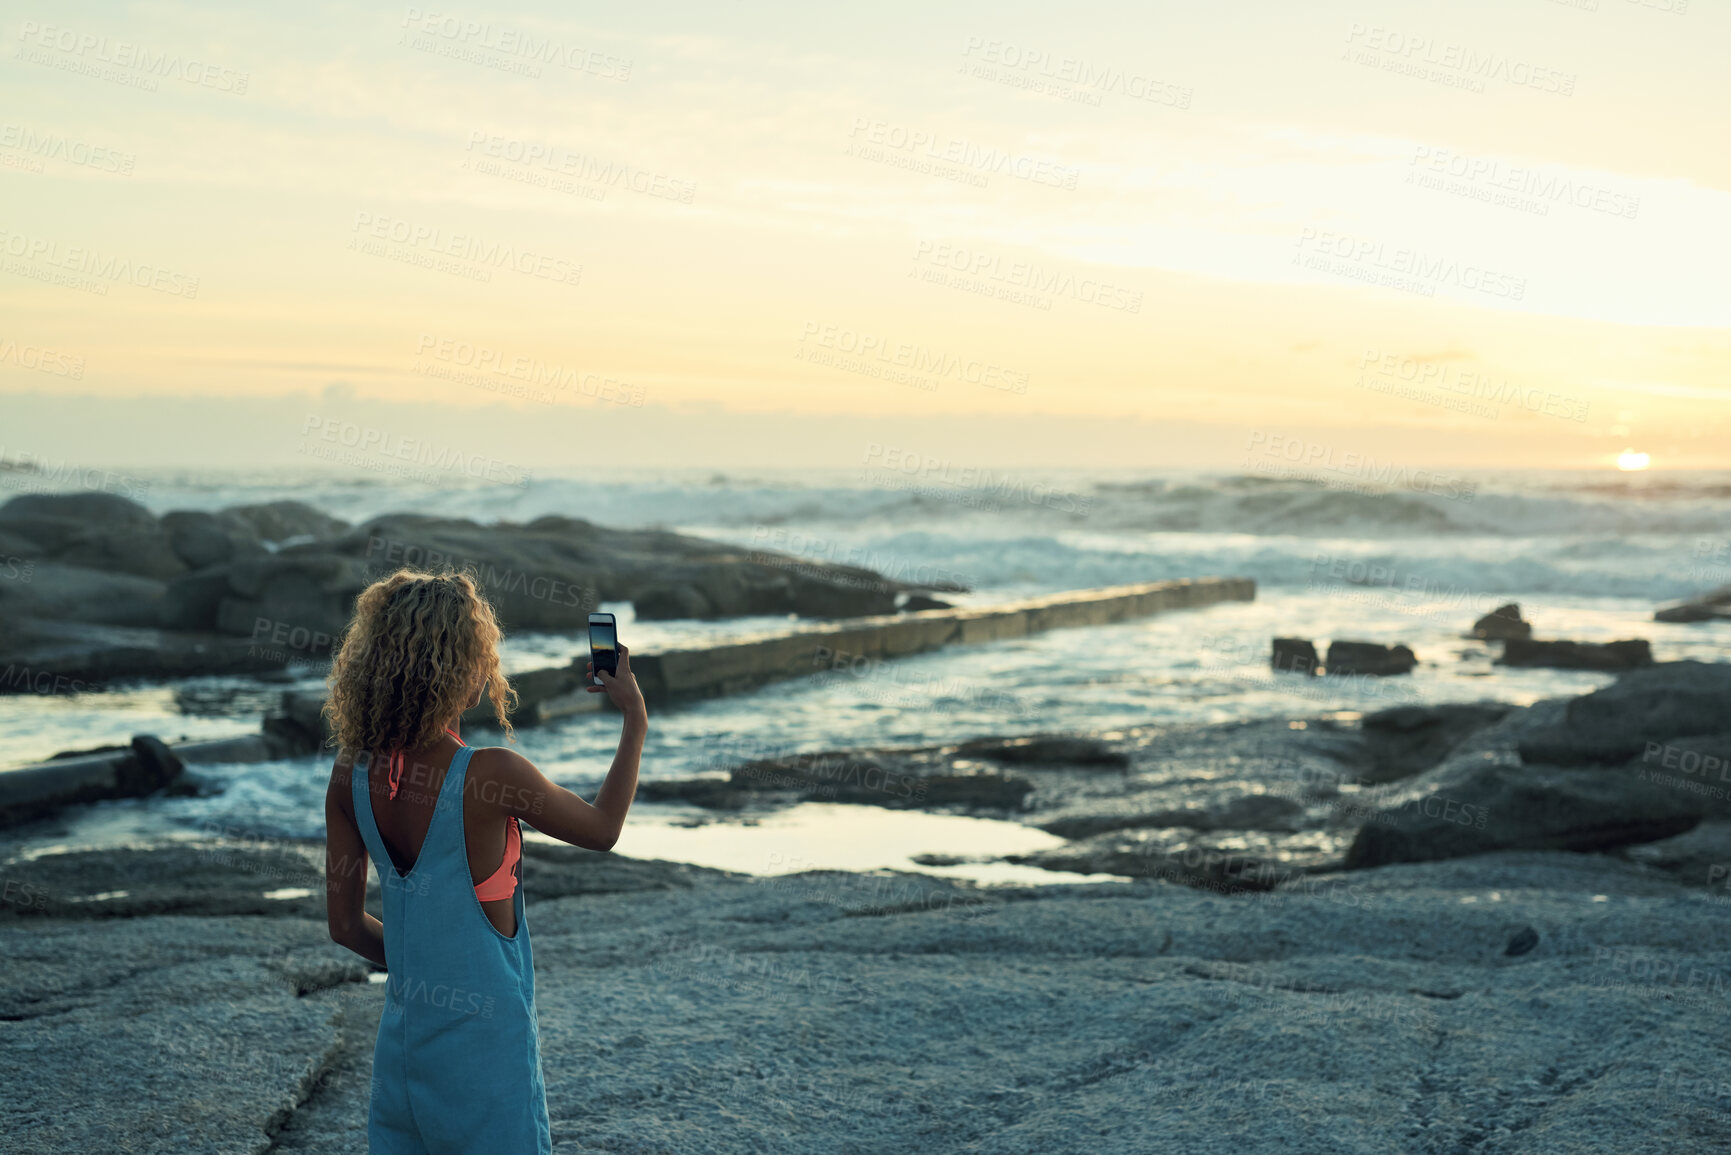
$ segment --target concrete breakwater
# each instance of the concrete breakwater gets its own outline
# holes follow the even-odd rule
[[[927,652],[953,644],[976,644],[1028,636],[1049,630],[1106,625],[1177,609],[1197,608],[1225,601],[1254,601],[1256,584],[1249,578],[1205,577],[1063,592],[986,609],[952,608],[849,619],[846,624],[728,645],[632,656],[633,670],[650,704],[670,705],[746,691],[773,682]],[[586,657],[563,669],[535,671],[512,677],[521,699],[513,724],[541,722],[599,707],[603,696],[586,694],[582,682]]]

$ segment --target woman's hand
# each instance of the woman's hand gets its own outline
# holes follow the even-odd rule
[[[629,718],[647,719],[646,703],[630,667],[628,647],[620,643],[618,647],[617,673],[610,673],[603,669],[597,676],[592,660],[587,667],[590,681],[599,676],[602,686],[588,685],[589,693],[606,693],[613,705]]]

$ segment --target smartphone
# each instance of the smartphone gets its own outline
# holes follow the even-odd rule
[[[617,675],[618,651],[615,614],[592,611],[588,617],[588,623],[591,658],[596,673],[592,676],[592,684],[598,686],[604,685],[598,675],[603,670],[610,674]]]

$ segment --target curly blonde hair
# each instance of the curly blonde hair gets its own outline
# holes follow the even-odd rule
[[[368,586],[357,599],[354,617],[332,662],[324,711],[331,724],[333,744],[351,752],[381,753],[425,748],[461,716],[478,681],[484,681],[495,716],[510,742],[514,735],[507,716],[518,700],[501,669],[497,648],[501,635],[493,610],[469,576],[462,573],[429,573],[403,569]]]

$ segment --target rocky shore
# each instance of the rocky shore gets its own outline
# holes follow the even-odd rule
[[[174,511],[159,517],[134,501],[110,493],[18,496],[0,506],[0,555],[12,580],[0,581],[0,669],[0,692],[63,692],[98,687],[110,679],[258,672],[327,661],[352,611],[353,599],[367,584],[402,566],[467,571],[482,587],[508,630],[576,631],[586,628],[587,614],[603,601],[631,600],[640,619],[717,618],[765,613],[830,618],[894,613],[905,606],[942,606],[928,594],[960,588],[946,582],[911,584],[868,569],[732,546],[666,531],[612,529],[579,519],[549,516],[521,525],[392,513],[355,526],[293,500],[207,511]],[[65,685],[44,690],[33,681],[46,674]]]
[[[554,1139],[574,1151],[1556,1152],[1716,1150],[1731,1144],[1731,811],[1730,666],[1678,661],[1632,670],[1596,693],[1524,707],[1487,703],[1243,723],[988,739],[956,745],[733,760],[715,776],[644,784],[643,798],[701,806],[728,822],[807,799],[986,815],[1029,822],[1067,841],[1023,862],[1120,876],[1113,884],[985,887],[909,872],[753,877],[527,843],[524,863]],[[384,992],[362,963],[325,939],[319,845],[220,841],[96,852],[19,854],[24,827],[0,841],[0,937],[8,964],[0,992],[0,1128],[16,1151],[349,1152],[362,1148],[372,1038]]]

